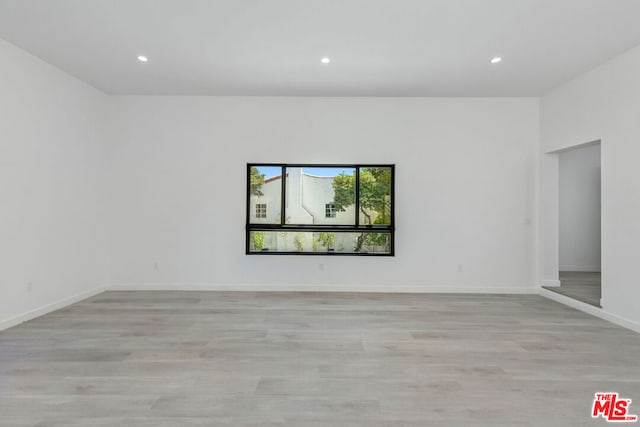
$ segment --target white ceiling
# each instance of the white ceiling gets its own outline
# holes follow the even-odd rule
[[[353,96],[537,96],[640,43],[640,0],[0,0],[0,37],[110,94]],[[493,56],[503,56],[503,62],[495,66],[488,62]],[[329,66],[319,63],[323,55],[332,58]],[[150,58],[145,65],[136,59],[142,53]]]

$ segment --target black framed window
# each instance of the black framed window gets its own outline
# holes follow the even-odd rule
[[[394,200],[395,166],[388,164],[293,164],[251,163],[247,165],[246,254],[306,254],[359,255],[394,256]]]
[[[255,212],[256,218],[267,218],[267,204],[263,203],[257,203],[256,206]]]
[[[329,204],[325,204],[325,217],[328,218],[334,218],[336,217],[336,213],[335,204],[333,203],[327,203]]]

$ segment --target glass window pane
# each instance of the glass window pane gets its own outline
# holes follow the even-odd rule
[[[355,225],[355,188],[354,184],[355,168],[287,167],[286,194],[286,224],[314,225],[321,224],[346,225]]]
[[[367,253],[386,254],[390,253],[390,234],[386,232],[322,232],[300,231],[250,231],[250,252],[277,252],[304,253]]]
[[[249,172],[250,188],[249,220],[251,224],[281,224],[281,176],[282,168],[278,166],[264,166],[256,165],[251,167]]]
[[[360,225],[391,225],[391,167],[364,167],[359,169],[360,191],[360,206],[359,219]]]

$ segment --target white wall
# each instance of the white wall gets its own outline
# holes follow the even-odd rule
[[[105,260],[104,223],[106,219],[102,214],[105,124],[105,95],[0,39],[0,330],[33,316],[86,295],[105,285]]]
[[[477,99],[359,98],[116,97],[114,101],[117,114],[115,142],[111,147],[111,193],[110,208],[112,245],[111,286],[130,288],[191,288],[284,289],[472,290],[535,291],[535,240],[536,160],[538,140],[538,100],[533,98]],[[396,204],[397,224],[396,257],[244,256],[246,162],[337,163],[395,163],[397,183]]]
[[[266,182],[260,189],[262,196],[252,195],[250,202],[250,215],[252,223],[263,224],[271,224],[280,223],[281,216],[282,183],[280,178]],[[258,218],[256,215],[256,204],[266,204],[266,218]],[[284,179],[288,181],[288,177]]]
[[[559,255],[560,271],[600,271],[601,265],[601,229],[600,152],[600,144],[594,144],[561,152],[559,156]]]
[[[637,271],[640,249],[640,169],[638,165],[640,154],[640,46],[608,62],[550,93],[541,99],[541,152],[547,152],[601,139],[602,205],[602,306],[605,311],[615,316],[635,323],[636,327],[640,327],[640,289]],[[558,235],[544,223],[542,239],[548,242],[558,241]]]

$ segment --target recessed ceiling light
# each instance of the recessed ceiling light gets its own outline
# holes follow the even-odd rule
[[[148,58],[145,56],[141,55],[137,57],[138,60],[142,62],[148,62]]]
[[[329,64],[330,62],[330,58],[326,57],[324,57],[321,59],[321,63],[325,64]]]
[[[496,64],[502,61],[502,58],[500,57],[496,57],[492,58],[490,62],[493,64]]]

